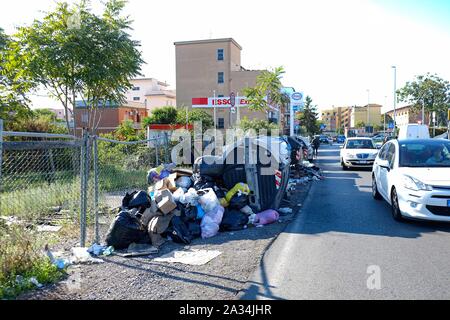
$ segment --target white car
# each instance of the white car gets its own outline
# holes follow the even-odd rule
[[[343,169],[346,170],[350,167],[363,168],[371,168],[373,164],[378,153],[378,150],[374,144],[372,139],[368,138],[348,138],[344,145],[341,149],[340,154],[340,158],[341,164]]]
[[[375,199],[384,199],[391,205],[393,218],[399,221],[404,218],[426,220],[450,222],[450,141],[446,140],[424,139],[412,139],[410,140],[392,140],[385,144],[376,158],[372,173],[372,194]]]

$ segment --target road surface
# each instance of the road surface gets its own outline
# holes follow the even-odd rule
[[[392,219],[389,205],[384,201],[374,201],[371,195],[371,172],[357,170],[343,171],[339,165],[339,146],[331,146],[320,149],[318,164],[325,172],[326,180],[314,183],[301,213],[291,225],[279,237],[267,252],[258,269],[241,298],[246,299],[419,299],[450,299],[450,225],[437,223],[413,222],[398,223]]]

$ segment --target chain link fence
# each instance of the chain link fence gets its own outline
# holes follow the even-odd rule
[[[74,136],[30,133],[4,132],[0,130],[0,216],[6,221],[22,221],[34,226],[43,225],[60,225],[62,221],[70,223],[74,226],[79,225],[80,235],[80,245],[84,246],[88,243],[101,241],[99,227],[99,223],[109,224],[111,210],[120,207],[123,196],[128,192],[147,189],[147,170],[171,161],[170,153],[172,148],[168,134],[163,134],[147,140],[128,142],[111,140],[96,136],[90,136],[84,133],[81,139]]]

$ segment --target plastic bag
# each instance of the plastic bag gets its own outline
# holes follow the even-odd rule
[[[179,178],[176,181],[176,186],[180,188],[182,188],[189,189],[192,185],[192,181],[190,177],[184,176]]]
[[[125,197],[124,197],[122,201],[122,205],[123,207],[128,209],[132,209],[137,208],[135,209],[150,208],[151,206],[151,199],[148,193],[144,191],[136,191],[130,194],[127,193]]]
[[[220,225],[220,230],[223,231],[235,231],[242,230],[246,228],[248,223],[249,223],[249,219],[247,215],[239,211],[235,210],[227,210],[224,215],[222,221]]]
[[[216,187],[216,184],[214,178],[207,176],[203,176],[195,175],[194,178],[195,180],[193,188],[198,191],[204,189],[212,188]]]
[[[205,213],[205,215],[202,220],[201,224],[202,238],[204,239],[214,237],[219,231],[221,222],[222,222],[223,217],[225,209],[221,206],[217,206],[214,210]]]
[[[173,197],[174,201],[179,202],[184,202],[185,200],[185,193],[183,189],[182,188],[178,188],[173,194]]]
[[[184,244],[190,244],[192,240],[193,239],[189,230],[185,223],[184,223],[180,217],[176,216],[174,216],[171,221],[171,223],[165,234],[166,236],[170,236],[173,241],[177,243]]]
[[[247,206],[246,206],[242,208],[241,207],[240,211],[245,214],[249,216],[253,215],[254,213],[251,207]]]
[[[229,204],[229,208],[232,209],[240,210],[245,207],[249,204],[248,196],[244,194],[237,194],[230,200]]]
[[[204,195],[199,196],[198,202],[206,213],[214,210],[217,206],[220,206],[220,203],[214,191],[210,188],[211,189],[200,190],[199,193]]]
[[[180,199],[180,202],[185,205],[196,206],[198,203],[199,195],[198,195],[196,190],[192,188],[191,189],[190,188],[186,194],[185,192],[185,196]]]
[[[255,224],[258,225],[265,225],[273,223],[279,220],[279,214],[277,211],[273,210],[267,210],[257,214],[256,217]]]
[[[240,192],[243,194],[249,195],[250,194],[250,190],[248,185],[244,183],[237,183],[226,195],[226,197],[225,197],[228,202],[230,202],[233,197],[239,192]]]
[[[170,175],[172,170],[176,167],[176,164],[171,163],[173,164],[164,164],[152,169],[148,172],[147,179],[148,184],[150,185],[166,178]]]
[[[147,232],[141,227],[139,220],[135,217],[131,216],[129,212],[123,209],[116,217],[111,225],[107,235],[106,240],[107,246],[112,246],[116,249],[123,249],[127,248],[132,243],[149,243],[150,239]]]

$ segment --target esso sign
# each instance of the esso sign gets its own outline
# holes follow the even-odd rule
[[[303,95],[300,93],[296,93],[292,94],[292,99],[297,101],[301,101],[303,99]]]

